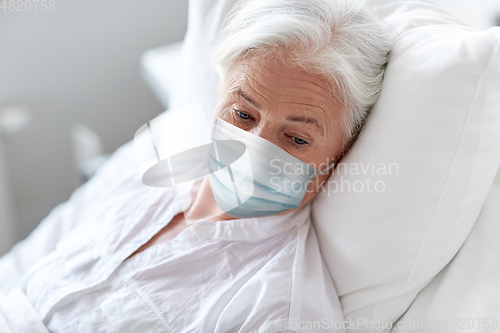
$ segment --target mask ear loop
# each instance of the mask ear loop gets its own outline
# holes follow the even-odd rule
[[[324,175],[325,174],[331,169],[335,167],[337,163],[341,160],[342,156],[337,156],[337,158],[328,166],[322,171],[319,172],[316,176]]]
[[[336,165],[336,161],[334,162],[333,162],[322,171],[317,174],[316,176],[318,176],[326,174],[330,169]]]

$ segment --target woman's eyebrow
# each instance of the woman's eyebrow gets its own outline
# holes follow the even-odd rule
[[[314,124],[321,133],[323,136],[324,134],[324,130],[320,125],[318,121],[314,118],[299,116],[289,116],[285,119],[289,121],[296,122],[305,123]]]
[[[237,87],[229,91],[230,94],[236,94],[242,97],[251,104],[258,109],[260,109],[260,105],[252,100],[253,99],[249,98],[247,94],[242,91],[241,87]]]

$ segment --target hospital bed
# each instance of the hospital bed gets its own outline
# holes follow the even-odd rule
[[[385,185],[380,193],[360,191],[322,193],[315,201],[313,208],[314,225],[318,232],[322,252],[338,291],[346,321],[356,322],[348,332],[494,332],[500,329],[500,244],[497,240],[500,228],[500,27],[481,31],[470,27],[433,2],[404,0],[372,0],[368,2],[390,26],[395,35],[395,44],[387,71],[380,99],[373,109],[364,130],[343,162],[354,165],[397,164],[397,170],[371,179]],[[223,18],[236,1],[190,1],[189,26],[185,41],[146,52],[142,59],[143,76],[166,108],[173,109],[201,101],[207,119],[211,119],[215,105],[217,78],[209,63],[209,52]],[[330,181],[362,182],[366,177],[359,174],[333,174]]]
[[[340,298],[345,320],[356,324],[348,327],[347,332],[497,332],[500,328],[500,246],[497,240],[500,227],[500,27],[479,31],[466,25],[434,3],[421,0],[369,0],[368,2],[394,30],[395,44],[387,70],[381,95],[356,143],[342,161],[351,168],[357,166],[397,165],[393,172],[377,174],[372,180],[384,185],[376,191],[330,191],[322,193],[315,199],[312,212],[322,254]],[[209,53],[223,18],[236,0],[190,0],[188,31],[183,43],[148,52],[143,59],[144,73],[162,102],[171,110],[199,102],[209,120],[213,115],[217,93],[217,77],[209,65]],[[87,205],[101,197],[103,177],[97,176],[73,194],[69,202],[56,208],[27,239],[14,247],[10,262],[3,262],[2,267],[10,266],[9,275],[20,274],[47,252],[78,222]],[[330,182],[359,184],[366,180],[366,174],[349,172],[331,175]],[[102,174],[109,173],[114,165],[122,168],[135,162],[129,155],[122,161],[119,154],[112,157]],[[94,191],[86,191],[85,187],[94,186]],[[30,251],[22,251],[28,243]],[[1,285],[7,290],[12,286]]]

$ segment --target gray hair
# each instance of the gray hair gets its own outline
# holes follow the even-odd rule
[[[343,152],[351,145],[361,130],[370,109],[376,101],[380,93],[384,73],[392,43],[392,38],[385,26],[370,10],[357,1],[349,0],[248,0],[239,2],[227,17],[220,32],[219,41],[212,51],[212,62],[221,79],[225,79],[233,66],[239,61],[245,58],[276,56],[284,61],[304,68],[307,72],[323,75],[329,83],[333,98],[346,108],[342,119],[344,143]]]

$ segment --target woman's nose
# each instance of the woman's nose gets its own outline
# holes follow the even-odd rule
[[[272,124],[268,122],[262,122],[250,130],[251,133],[260,137],[277,145],[278,145],[277,139],[277,135],[275,130],[273,124]]]

